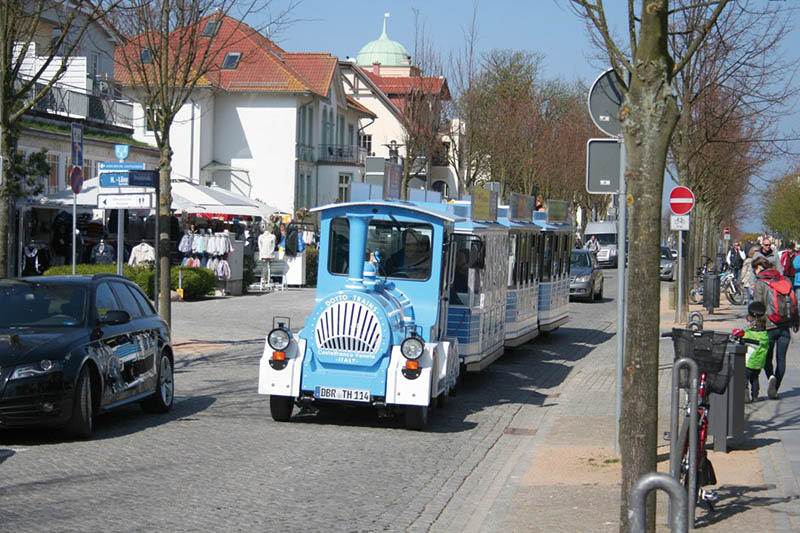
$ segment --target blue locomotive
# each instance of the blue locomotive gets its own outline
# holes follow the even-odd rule
[[[259,394],[269,394],[271,415],[277,421],[289,421],[295,404],[373,405],[382,414],[403,413],[408,429],[422,429],[427,423],[430,409],[454,390],[462,371],[482,370],[502,354],[505,346],[515,346],[534,338],[539,331],[559,327],[567,315],[567,300],[556,297],[559,291],[547,288],[547,299],[543,303],[541,285],[558,283],[553,269],[568,268],[572,232],[569,226],[540,225],[531,212],[514,218],[496,204],[496,197],[491,197],[492,209],[476,209],[475,203],[435,203],[368,200],[321,207],[319,263],[316,307],[299,333],[292,335],[288,318],[269,331],[259,370]],[[539,280],[543,270],[551,275],[545,283]],[[546,308],[543,322],[538,310]]]

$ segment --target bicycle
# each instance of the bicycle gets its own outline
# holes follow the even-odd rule
[[[705,274],[709,272],[709,265],[711,265],[715,262],[710,258],[706,256],[701,256],[704,261],[703,266],[697,266],[696,271],[697,277],[689,291],[689,299],[691,303],[698,304],[703,301],[704,285],[704,280]]]
[[[735,305],[743,305],[745,302],[745,291],[739,280],[735,277],[733,271],[728,270],[721,276],[721,285],[729,302]]]
[[[709,330],[673,328],[672,332],[662,334],[662,338],[672,338],[676,360],[685,357],[692,359],[698,366],[698,392],[697,407],[698,413],[697,466],[695,502],[699,502],[711,511],[715,511],[714,504],[718,499],[717,492],[703,487],[717,484],[713,466],[707,455],[706,441],[708,434],[708,418],[710,410],[710,393],[724,394],[731,378],[731,370],[726,357],[728,342],[745,343],[758,345],[758,341],[743,338],[743,330],[735,330],[731,335]],[[681,367],[679,379],[680,388],[684,389],[685,398],[684,419],[680,426],[678,438],[681,448],[679,480],[689,492],[689,469],[689,426],[691,419],[691,405],[689,401],[689,370]]]

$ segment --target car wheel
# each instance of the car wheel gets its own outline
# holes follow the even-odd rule
[[[595,299],[595,295],[594,286],[592,286],[588,297],[587,298],[589,303],[594,303]]]
[[[148,398],[142,402],[142,407],[146,412],[155,413],[164,413],[170,411],[174,398],[174,381],[173,366],[169,357],[164,353],[162,353],[159,361],[157,383],[155,394]]]
[[[91,381],[88,368],[85,365],[81,370],[77,381],[75,398],[73,402],[72,414],[67,424],[67,433],[71,436],[82,439],[89,439],[93,434],[93,425],[94,419]]]
[[[428,422],[428,417],[429,411],[428,406],[406,406],[405,411],[405,421],[407,429],[414,430],[420,430],[424,429]]]
[[[286,422],[290,420],[294,403],[294,398],[285,396],[270,395],[270,410],[273,420],[280,422]]]

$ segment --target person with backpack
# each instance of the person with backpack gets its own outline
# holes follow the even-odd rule
[[[748,345],[745,363],[745,369],[746,379],[749,384],[749,394],[745,393],[745,403],[755,402],[759,400],[759,377],[762,370],[764,368],[769,347],[769,338],[766,328],[765,305],[759,302],[754,302],[748,306],[748,314],[747,318],[748,326],[743,333],[744,338],[760,342],[757,346]]]
[[[769,340],[769,346],[764,368],[768,381],[767,395],[771,399],[777,399],[780,385],[786,369],[786,355],[791,338],[790,327],[797,333],[798,327],[798,317],[797,300],[793,289],[792,282],[782,276],[778,270],[773,268],[768,259],[757,256],[752,263],[754,272],[757,278],[754,291],[754,302],[761,302],[766,308],[766,327]]]
[[[726,260],[735,278],[739,279],[740,272],[746,258],[745,252],[742,250],[740,242],[736,241],[729,251]]]
[[[780,253],[779,258],[780,268],[782,275],[792,281],[794,277],[795,271],[793,264],[793,261],[796,255],[794,242],[789,241]]]

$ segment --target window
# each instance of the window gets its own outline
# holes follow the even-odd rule
[[[340,174],[339,176],[338,195],[337,202],[348,202],[350,198],[350,194],[349,187],[351,178],[351,174]]]
[[[145,107],[145,116],[144,120],[145,122],[145,133],[153,133],[155,128],[154,127],[156,119],[155,114],[155,108],[151,107]]]
[[[365,253],[365,259],[369,259],[371,253],[378,264],[379,276],[395,279],[426,280],[431,276],[431,268],[433,229],[431,225],[420,223],[372,220],[368,226]],[[332,274],[344,275],[348,274],[349,246],[350,237],[348,220],[340,217],[331,221],[331,234],[328,267]]]
[[[218,20],[213,20],[207,22],[202,32],[201,37],[213,37],[217,32],[221,22]]]
[[[143,64],[151,64],[152,62],[152,56],[153,56],[152,52],[150,48],[143,48],[140,53],[140,59]]]
[[[360,148],[364,149],[368,155],[372,155],[372,135],[363,134],[359,134],[359,144]]]
[[[98,319],[104,317],[108,311],[121,309],[109,286],[107,283],[103,283],[98,286],[95,295],[95,305]]]
[[[221,69],[231,70],[236,69],[242,54],[239,52],[228,52],[225,57],[222,64]]]
[[[60,159],[59,154],[52,153],[48,153],[48,162],[50,166],[50,173],[49,180],[45,188],[50,191],[55,191],[58,187],[59,170],[60,164]]]
[[[122,305],[123,310],[124,310],[130,314],[131,318],[137,318],[143,316],[143,313],[132,293],[123,283],[115,282],[111,282],[112,287],[115,294]]]
[[[349,126],[348,124],[348,144],[349,146],[353,146],[355,144],[354,127],[351,123]]]
[[[437,148],[433,155],[431,162],[433,166],[448,166],[448,157],[450,146],[449,142],[442,142]]]
[[[306,144],[312,146],[314,141],[313,134],[313,128],[314,124],[313,115],[314,115],[313,111],[313,107],[308,107],[308,135]]]
[[[579,251],[573,251],[571,255],[571,268],[590,268],[592,265],[590,257],[592,254]]]
[[[127,286],[143,311],[145,316],[151,316],[156,314],[155,310],[151,303],[144,295],[141,291],[136,288],[131,287]]]

